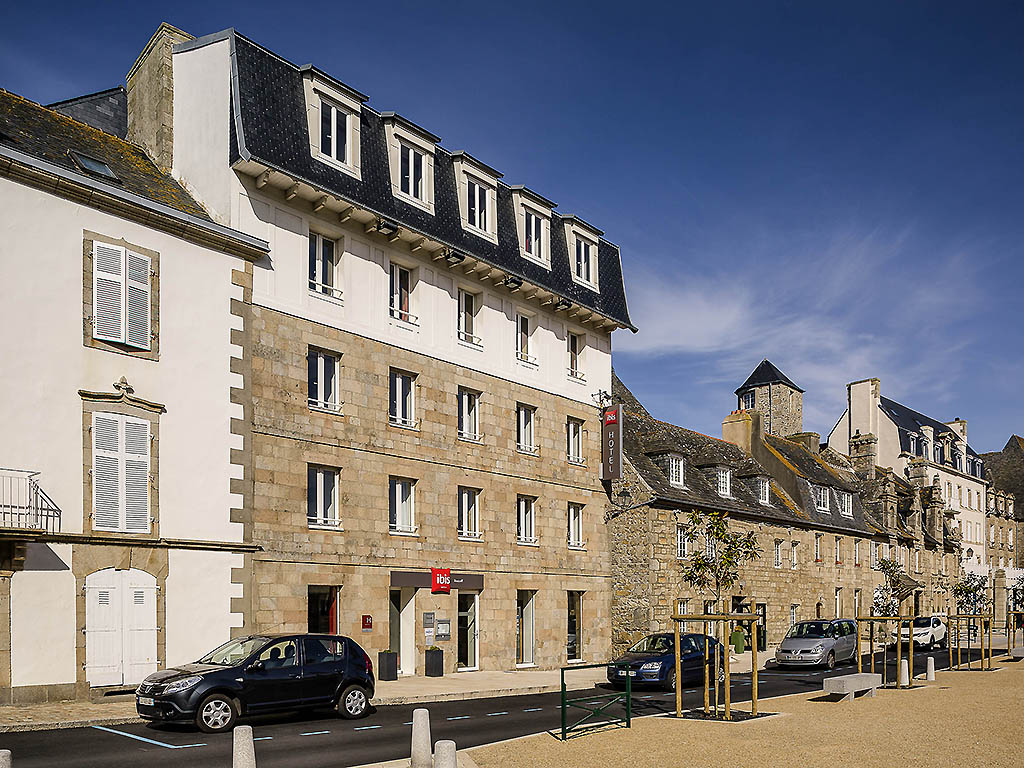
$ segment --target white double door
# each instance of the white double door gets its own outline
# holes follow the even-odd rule
[[[86,679],[91,687],[129,685],[136,685],[157,669],[157,630],[156,609],[157,587],[155,577],[137,569],[117,570],[111,568],[91,573],[86,579]]]

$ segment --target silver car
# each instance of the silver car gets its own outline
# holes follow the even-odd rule
[[[856,660],[856,622],[845,619],[801,621],[793,625],[776,651],[775,660],[780,665],[799,665],[810,666],[823,665],[832,670],[838,662]]]

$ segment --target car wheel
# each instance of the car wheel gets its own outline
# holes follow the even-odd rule
[[[212,694],[204,699],[198,709],[196,716],[196,725],[202,731],[208,733],[215,733],[227,731],[233,727],[238,716],[235,706],[231,699],[222,694]]]
[[[836,660],[835,655],[833,651],[829,651],[825,663],[828,669],[831,670],[835,669],[836,664]]]
[[[369,703],[365,689],[358,685],[353,684],[346,687],[342,693],[338,703],[338,711],[341,716],[347,719],[357,719],[365,716],[368,710]]]
[[[669,691],[674,691],[676,687],[676,673],[674,669],[670,673],[666,681],[665,688]]]

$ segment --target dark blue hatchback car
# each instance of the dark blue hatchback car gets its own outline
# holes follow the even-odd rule
[[[647,636],[635,644],[625,653],[607,667],[607,680],[617,687],[625,685],[627,674],[631,679],[631,686],[654,685],[674,690],[676,682],[674,637],[672,633],[660,633]],[[690,680],[703,680],[705,641],[707,639],[708,659],[713,661],[717,649],[719,664],[719,679],[724,680],[724,665],[726,656],[723,647],[715,638],[701,634],[685,633],[680,635],[681,664],[684,683]],[[709,676],[713,675],[713,670],[709,670]]]
[[[366,714],[375,686],[371,660],[359,645],[345,636],[302,634],[298,635],[260,635],[239,638],[226,643],[194,663],[159,671],[146,678],[137,690],[137,711],[141,718],[153,721],[193,721],[204,732],[228,731],[240,716],[321,707],[335,707],[343,718],[359,718]]]

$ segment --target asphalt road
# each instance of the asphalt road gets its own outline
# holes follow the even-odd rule
[[[130,725],[0,734],[0,748],[12,749],[16,768],[119,768],[123,766],[179,766],[191,768],[228,768],[231,758],[231,734],[205,734],[187,726]],[[307,713],[252,719],[255,741],[259,768],[341,768],[409,756],[412,710],[418,705],[381,706],[361,721],[346,721],[330,713]],[[454,739],[460,749],[560,728],[560,697],[558,693],[435,703],[430,704],[432,739]],[[772,712],[770,697],[821,690],[821,681],[827,676],[849,673],[856,668],[845,664],[832,672],[816,669],[770,669],[759,673],[760,711]],[[651,715],[674,711],[674,695],[664,691],[639,689],[633,692],[633,716]],[[732,675],[732,698],[735,703],[750,702],[750,674]],[[948,654],[942,651],[915,653],[915,673],[923,675],[926,668],[925,656],[934,655],[938,669],[948,666]],[[683,707],[701,707],[703,699],[699,683],[684,690]],[[571,698],[610,692],[601,688],[590,691],[572,691]],[[888,679],[895,678],[894,654],[889,654]],[[880,671],[881,657],[879,653],[876,671]]]

